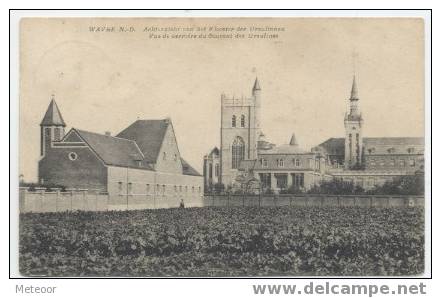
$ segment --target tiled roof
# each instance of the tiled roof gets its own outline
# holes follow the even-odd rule
[[[80,136],[102,160],[105,164],[110,165],[126,167],[133,167],[137,168],[152,169],[143,161],[143,155],[134,141],[129,140],[117,137],[109,136],[86,131],[76,129],[72,129],[77,132]],[[142,164],[138,164],[140,160]]]
[[[424,145],[424,138],[422,137],[387,137],[383,138],[379,137],[381,138],[363,138],[363,144],[366,145],[376,146],[377,145],[389,145],[393,146],[404,145]]]
[[[298,146],[292,145],[281,145],[279,146],[273,147],[272,149],[264,150],[265,151],[260,151],[259,154],[299,154],[312,153],[303,149]]]
[[[44,116],[40,124],[40,126],[52,126],[52,125],[65,127],[66,125],[63,119],[56,103],[54,99],[52,99]]]
[[[334,155],[344,155],[345,145],[345,139],[343,138],[331,138],[318,145],[317,147],[321,147],[325,149],[327,153],[327,154]]]
[[[384,146],[411,146],[409,145],[418,146],[424,146],[424,138],[420,137],[381,137],[377,138],[367,137],[363,139],[363,146],[367,147]],[[329,155],[344,155],[345,147],[345,138],[331,138],[318,145],[317,147],[321,147],[325,149]]]
[[[136,121],[117,135],[118,137],[135,141],[144,155],[145,159],[150,163],[156,163],[157,158],[165,135],[168,126],[170,121],[166,119],[162,120],[138,120]]]
[[[201,176],[199,172],[198,172],[192,167],[191,167],[189,163],[182,158],[181,157],[181,161],[183,169],[183,173],[184,175],[197,176]]]

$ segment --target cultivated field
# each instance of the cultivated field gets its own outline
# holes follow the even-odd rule
[[[424,268],[424,221],[422,208],[299,207],[237,207],[231,208],[207,207],[205,208],[169,209],[115,212],[90,212],[27,214],[20,215],[20,270],[23,275],[74,276],[267,276],[332,275],[346,276],[375,275],[420,275]]]

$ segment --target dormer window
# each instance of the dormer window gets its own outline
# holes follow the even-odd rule
[[[390,154],[395,153],[395,148],[391,148],[387,149],[387,152]]]
[[[375,152],[375,148],[369,148],[368,151],[369,154],[374,154]]]

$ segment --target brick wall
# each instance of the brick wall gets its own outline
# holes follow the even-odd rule
[[[48,151],[44,157],[39,161],[38,170],[40,182],[44,181],[45,184],[55,184],[70,187],[106,190],[107,180],[107,171],[105,166],[91,150],[87,147],[74,147],[64,148],[60,147],[58,148],[48,148]],[[69,159],[69,153],[73,152],[77,154],[77,159],[73,160]]]

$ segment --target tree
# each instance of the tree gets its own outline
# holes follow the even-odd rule
[[[424,172],[418,172],[413,175],[408,175],[393,179],[392,181],[386,181],[383,185],[379,185],[375,186],[372,190],[367,191],[368,194],[391,195],[424,195]]]

